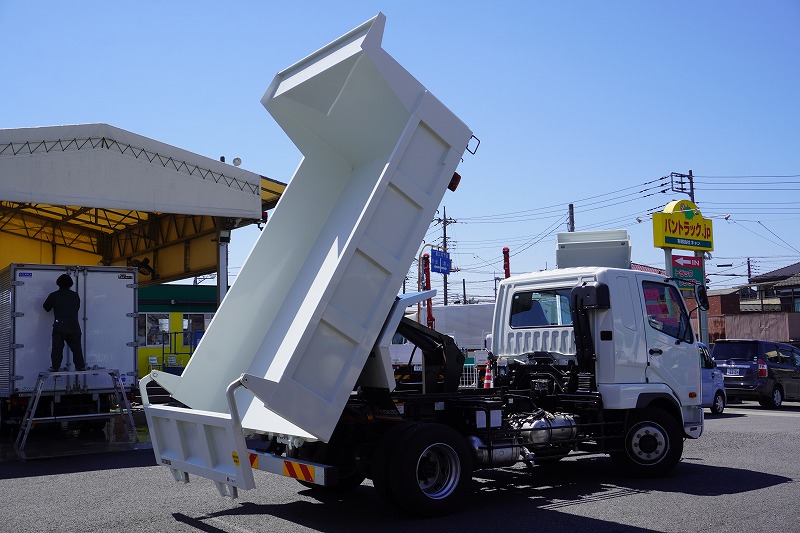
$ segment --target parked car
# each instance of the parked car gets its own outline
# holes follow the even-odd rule
[[[789,344],[751,339],[729,339],[715,341],[712,356],[718,367],[723,373],[728,398],[757,400],[763,407],[779,408],[785,400],[800,401],[800,350]]]
[[[722,372],[718,369],[709,352],[708,346],[703,343],[699,343],[700,362],[702,373],[702,408],[709,408],[712,413],[717,414],[721,414],[727,404],[727,395],[725,387],[725,381]]]

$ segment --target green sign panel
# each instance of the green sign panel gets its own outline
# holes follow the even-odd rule
[[[703,263],[702,258],[693,256],[672,256],[672,277],[688,281],[679,283],[679,287],[683,289],[693,288],[695,283],[690,283],[688,279],[699,284],[704,284],[703,267]]]

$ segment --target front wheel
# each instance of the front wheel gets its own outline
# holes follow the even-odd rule
[[[627,474],[636,477],[655,477],[667,474],[675,467],[680,460],[683,450],[683,438],[681,425],[676,419],[660,408],[651,407],[639,410],[630,415],[628,420],[623,438],[623,450],[612,452],[611,457],[615,464]]]
[[[725,400],[724,396],[721,391],[717,391],[714,397],[713,402],[709,410],[714,414],[722,414],[724,410],[725,406]]]

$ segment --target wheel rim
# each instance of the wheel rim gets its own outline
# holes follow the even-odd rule
[[[715,398],[715,409],[717,412],[721,412],[724,408],[724,400],[721,394],[718,394]]]
[[[628,453],[634,461],[640,464],[651,465],[657,463],[663,459],[669,447],[669,439],[665,429],[659,425],[652,422],[642,422],[632,428],[629,434],[629,438]]]
[[[782,402],[782,394],[780,390],[780,389],[775,388],[773,392],[773,401],[776,406],[780,406]]]
[[[421,491],[433,499],[442,499],[450,495],[457,487],[461,472],[461,465],[458,455],[451,446],[441,443],[436,443],[426,448],[419,458],[417,464],[417,482]]]

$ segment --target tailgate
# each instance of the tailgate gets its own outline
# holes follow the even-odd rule
[[[717,366],[718,368],[726,378],[731,378],[735,380],[751,380],[755,378],[757,374],[757,364],[742,360],[729,360],[725,361],[718,361]]]
[[[238,489],[254,489],[254,479],[242,430],[229,414],[157,405],[146,405],[144,407],[157,463],[169,467],[176,481],[188,483],[190,473],[213,480],[222,496],[236,498]]]

